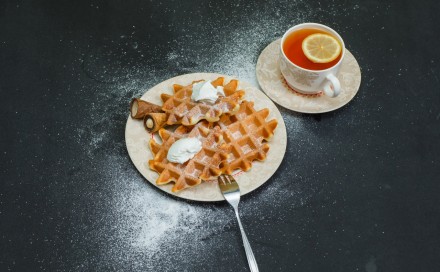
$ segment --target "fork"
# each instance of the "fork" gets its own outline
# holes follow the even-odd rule
[[[240,199],[240,192],[238,184],[235,180],[231,175],[222,175],[218,177],[218,183],[221,191],[223,195],[226,200],[234,209],[241,233],[244,246],[247,258],[251,272],[257,272],[259,271],[256,260],[255,258],[248,240],[241,222],[238,211],[238,206]]]

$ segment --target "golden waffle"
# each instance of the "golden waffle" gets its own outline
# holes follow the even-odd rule
[[[265,121],[269,113],[268,107],[257,112],[253,107],[254,103],[247,101],[243,101],[237,113],[233,115],[223,115],[217,123],[220,127],[222,131],[224,141],[227,149],[228,157],[222,164],[222,173],[231,174],[234,170],[239,169],[246,171],[250,170],[253,161],[257,160],[261,161],[265,160],[269,149],[269,145],[265,141],[271,138],[273,135],[278,123],[276,119]]]
[[[207,103],[199,102],[195,102],[191,100],[193,83],[187,86],[183,86],[175,84],[173,86],[174,94],[172,95],[162,94],[163,105],[162,110],[168,114],[167,125],[182,124],[186,126],[194,125],[201,120],[205,119],[210,122],[218,121],[220,116],[225,113],[233,114],[238,111],[241,100],[245,93],[242,89],[237,91],[238,81],[236,80],[232,80],[227,84],[223,85],[224,77],[220,77],[210,83],[215,87],[220,86],[224,87],[225,97],[221,97],[212,105]]]
[[[158,144],[154,139],[150,140],[150,148],[155,158],[149,161],[149,165],[151,169],[159,173],[160,175],[156,182],[159,185],[166,184],[172,181],[176,182],[171,190],[175,192],[200,184],[202,180],[208,180],[218,176],[222,173],[220,169],[221,162],[225,160],[227,156],[223,149],[220,146],[222,135],[218,126],[213,128],[212,124],[206,121],[202,121],[194,126],[189,127],[183,126],[179,126],[173,133],[163,128],[159,130],[159,134],[162,140],[162,144]],[[182,138],[197,137],[202,143],[202,150],[191,159],[183,164],[168,162],[167,155],[169,149],[174,142]]]
[[[160,185],[175,181],[172,192],[176,192],[200,184],[202,180],[207,180],[215,178],[223,173],[230,174],[237,169],[249,171],[254,160],[264,161],[270,146],[265,141],[271,138],[277,126],[277,120],[265,121],[270,111],[266,108],[257,112],[253,106],[254,102],[244,101],[235,115],[223,115],[216,124],[203,121],[193,126],[180,126],[173,132],[163,129],[159,130],[159,134],[162,140],[162,144],[158,144],[153,138],[150,142],[150,148],[155,158],[149,161],[150,168],[160,174],[156,182]],[[175,141],[188,137],[198,137],[202,143],[202,150],[191,159],[183,164],[168,162],[167,157],[168,150]]]

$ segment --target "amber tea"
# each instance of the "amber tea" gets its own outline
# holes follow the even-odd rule
[[[305,69],[314,70],[324,70],[332,67],[338,63],[341,58],[342,53],[334,60],[330,62],[326,63],[315,63],[308,59],[303,52],[302,47],[302,43],[304,39],[310,35],[318,33],[326,34],[335,37],[327,32],[322,30],[310,28],[306,28],[304,29],[300,29],[289,34],[285,39],[283,46],[282,46],[284,53],[289,60],[295,64]]]

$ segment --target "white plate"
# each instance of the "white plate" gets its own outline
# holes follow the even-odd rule
[[[244,99],[254,102],[255,109],[258,110],[269,107],[270,113],[267,120],[275,119],[278,121],[278,125],[272,138],[269,142],[270,148],[267,158],[264,162],[254,162],[250,171],[246,172],[238,172],[234,174],[236,179],[239,184],[242,196],[254,190],[266,182],[275,172],[281,163],[285,153],[287,142],[286,128],[282,117],[279,111],[272,101],[260,90],[248,83],[239,81],[239,89],[243,89],[246,93]],[[148,144],[153,135],[149,134],[143,126],[142,121],[133,119],[129,116],[127,121],[125,135],[127,149],[130,157],[138,171],[152,184],[158,188],[166,192],[175,196],[191,200],[200,201],[220,201],[224,200],[216,182],[203,182],[199,185],[176,193],[171,192],[173,183],[160,186],[156,185],[157,173],[149,169],[148,163],[153,157]],[[220,76],[225,77],[225,82],[229,82],[233,77],[219,74],[207,73],[194,73],[179,76],[169,79],[153,87],[140,98],[159,105],[163,105],[160,96],[163,93],[173,94],[172,85],[174,84],[189,85],[192,81],[203,79],[208,80],[212,80]]]
[[[361,73],[359,65],[353,55],[347,50],[337,77],[340,81],[341,85],[341,94],[335,98],[328,97],[322,93],[315,95],[306,95],[298,92],[289,87],[281,73],[279,66],[280,48],[280,38],[270,44],[263,50],[258,59],[256,67],[256,73],[259,84],[264,92],[276,103],[286,108],[297,112],[308,113],[323,113],[335,110],[345,105],[353,99],[359,90],[361,79]]]

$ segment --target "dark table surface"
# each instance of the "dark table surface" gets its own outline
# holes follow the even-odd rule
[[[440,271],[440,97],[439,84],[440,62],[440,5],[435,1],[256,1],[96,1],[1,1],[0,6],[0,159],[0,271],[244,271],[248,269],[237,224],[230,207],[226,203],[208,204],[183,201],[163,193],[144,180],[131,163],[125,147],[124,132],[129,100],[167,78],[191,72],[214,72],[233,75],[257,85],[254,67],[260,52],[288,28],[302,22],[320,22],[338,30],[361,66],[362,80],[360,91],[350,104],[334,112],[317,115],[300,114],[279,107],[287,126],[288,140],[287,153],[277,173],[261,188],[241,200],[241,215],[261,271]]]

